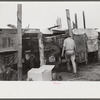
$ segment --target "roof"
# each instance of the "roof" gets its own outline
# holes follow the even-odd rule
[[[22,29],[26,31],[24,31],[25,34],[29,33],[27,34],[31,33],[30,34],[36,33],[40,33],[40,29],[37,29],[32,28],[28,29]]]
[[[12,52],[15,52],[18,51],[12,48],[11,49],[7,48],[5,49],[0,50],[0,53]]]
[[[55,35],[65,34],[68,33],[68,30],[64,29],[65,30],[55,29],[53,31],[54,36]]]
[[[84,34],[85,32],[89,39],[90,38],[97,38],[98,37],[98,33],[95,29],[91,28],[86,28],[88,29],[75,29],[71,30],[73,31],[73,34],[79,34],[77,35],[82,34]]]
[[[17,29],[4,28],[1,28],[0,31],[1,34],[4,33],[17,34]],[[25,34],[29,33],[27,34],[31,33],[29,34],[36,33],[40,33],[40,30],[38,29],[33,28],[25,29],[23,27],[22,31],[23,30]]]
[[[4,33],[15,34],[17,33],[17,29],[15,29],[3,28],[4,29],[0,29],[0,34]]]

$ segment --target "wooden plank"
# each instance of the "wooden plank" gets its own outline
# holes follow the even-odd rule
[[[44,49],[43,40],[42,36],[43,37],[42,35],[44,34],[40,33],[38,34],[39,40],[39,47],[40,59],[40,66],[44,65],[45,64],[44,53]]]
[[[17,32],[19,33],[17,33],[18,47],[18,79],[19,81],[22,80],[22,6],[23,5],[19,4],[17,6]]]
[[[78,28],[77,18],[77,14],[75,14],[75,23],[77,30]]]
[[[76,27],[76,25],[73,21],[72,23],[73,25],[73,29],[77,28]]]
[[[84,29],[86,29],[86,25],[85,18],[85,14],[83,10],[83,23]]]
[[[69,9],[66,9],[66,14],[68,27],[69,33],[69,34],[73,39],[73,36],[71,28],[71,22]]]

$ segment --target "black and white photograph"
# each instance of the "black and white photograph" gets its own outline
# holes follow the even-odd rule
[[[16,3],[8,2],[9,3],[4,2],[4,3],[0,2],[0,81],[100,81],[100,25],[100,15],[99,11],[100,7],[100,2],[93,2],[95,3],[89,2],[34,2],[27,2],[29,3],[21,2],[14,2]]]
[[[83,1],[27,1],[3,2],[3,0],[0,4],[0,98],[100,98],[99,89],[100,91],[100,1],[91,1],[89,2]]]

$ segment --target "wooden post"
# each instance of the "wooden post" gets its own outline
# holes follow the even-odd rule
[[[62,25],[61,22],[61,18],[57,17],[57,18],[56,22],[58,26],[57,29],[61,29]]]
[[[77,28],[76,27],[76,25],[73,21],[72,23],[73,25],[73,29]]]
[[[85,18],[85,14],[83,10],[83,20],[84,30],[86,27]]]
[[[69,34],[73,39],[73,36],[71,28],[71,21],[70,16],[69,9],[66,9],[66,14],[68,26]]]
[[[38,34],[39,40],[39,47],[40,59],[40,66],[44,65],[45,64],[44,55],[44,49],[43,40],[42,36],[43,37],[42,33],[40,33]]]
[[[77,21],[77,14],[75,12],[75,22],[76,28],[78,28]]]
[[[18,39],[17,37],[18,45],[18,79],[19,81],[22,80],[22,6],[23,5],[19,4],[17,6],[17,30],[18,34],[17,32]]]

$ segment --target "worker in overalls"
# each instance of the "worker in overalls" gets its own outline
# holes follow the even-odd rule
[[[65,52],[65,58],[67,62],[67,68],[70,72],[71,69],[70,62],[70,59],[72,64],[73,70],[73,74],[76,74],[77,71],[75,59],[75,47],[76,49],[75,41],[71,38],[72,37],[68,35],[68,36],[64,41],[62,51],[62,58],[64,55],[64,50]]]

